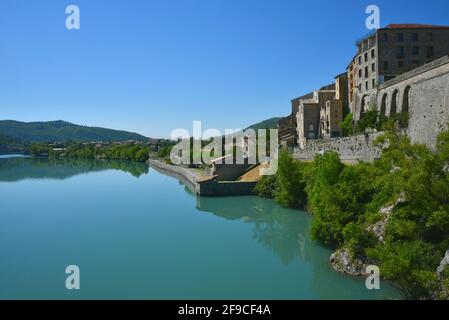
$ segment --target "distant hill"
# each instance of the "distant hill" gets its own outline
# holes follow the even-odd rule
[[[273,129],[277,128],[277,124],[280,119],[283,119],[280,117],[275,117],[268,119],[252,125],[245,129],[245,130],[250,129],[258,130],[259,129]]]
[[[79,141],[91,142],[94,141],[103,141],[107,142],[114,141],[121,141],[136,140],[140,141],[147,140],[147,138],[136,133],[129,132],[96,127],[90,127],[73,124],[65,121],[33,122],[28,123],[9,120],[0,120],[0,134],[18,140],[29,142],[56,142]]]
[[[27,149],[28,145],[25,143],[16,139],[0,134],[0,154],[22,153]]]

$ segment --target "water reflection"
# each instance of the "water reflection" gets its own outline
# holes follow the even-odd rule
[[[218,201],[212,198],[197,198],[197,210],[208,212],[228,220],[234,220],[241,219],[246,222],[254,225],[253,230],[253,239],[278,256],[284,264],[288,264],[297,257],[303,260],[307,260],[307,253],[306,248],[308,244],[309,224],[310,217],[306,213],[282,208],[281,211],[271,200],[254,197],[235,197],[226,206],[226,201]]]
[[[91,292],[82,291],[83,298],[123,298],[127,291],[134,298],[216,298],[265,299],[270,298],[375,299],[400,296],[382,281],[382,292],[366,291],[363,279],[352,279],[333,272],[328,263],[330,250],[311,240],[309,228],[312,217],[307,213],[283,208],[270,200],[256,197],[198,198],[182,182],[172,181],[157,173],[141,176],[149,171],[147,165],[131,162],[76,159],[14,158],[0,160],[0,181],[17,181],[26,178],[48,180],[37,184],[30,180],[28,184],[0,183],[2,210],[0,229],[3,256],[8,257],[0,267],[2,288],[10,288],[8,292],[0,290],[0,297],[27,297],[26,291],[33,297],[66,297],[67,293],[55,277],[61,264],[74,259],[89,268]],[[51,179],[63,179],[88,172],[108,170],[104,177],[117,175],[111,169],[122,170],[142,179],[137,180],[127,175],[120,175],[115,179],[109,179],[99,188],[91,183],[98,177],[91,174],[65,184],[74,196],[84,201],[68,202],[65,196],[67,190]],[[32,277],[34,282],[25,281],[31,266],[22,264],[23,256],[33,262],[31,269],[43,277]],[[109,287],[109,278],[102,278],[105,264],[110,275],[116,275],[116,286]],[[179,192],[184,186],[186,193]]]
[[[22,157],[16,157],[12,158],[4,158],[0,159],[0,181],[9,182],[17,181],[25,179],[50,179],[61,180],[89,172],[98,172],[106,170],[118,170],[129,173],[135,177],[139,177],[144,174],[148,174],[149,169],[147,165],[143,163],[115,160],[84,159],[33,157],[28,158]]]
[[[375,292],[366,290],[363,278],[356,278],[348,277],[333,271],[328,262],[331,251],[310,238],[310,224],[312,216],[304,212],[283,208],[277,205],[271,200],[255,197],[234,197],[230,198],[197,198],[197,210],[207,212],[228,220],[241,220],[252,225],[252,239],[277,256],[284,266],[295,266],[299,272],[306,272],[301,276],[309,278],[306,290],[313,292],[322,299],[397,299],[402,297],[399,291],[384,280],[382,290]],[[311,265],[310,271],[305,271],[304,266]],[[301,283],[306,284],[306,280],[302,279]]]

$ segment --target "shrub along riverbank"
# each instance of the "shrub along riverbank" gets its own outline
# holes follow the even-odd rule
[[[436,150],[432,151],[423,145],[411,144],[408,138],[393,132],[389,132],[379,139],[379,143],[389,142],[380,159],[372,163],[361,163],[349,166],[343,164],[335,152],[317,156],[312,163],[296,162],[289,154],[282,152],[279,159],[278,175],[265,177],[256,185],[256,192],[261,196],[273,198],[279,203],[285,206],[301,209],[305,208],[314,215],[312,230],[313,238],[336,249],[343,248],[350,253],[352,259],[379,266],[382,277],[396,281],[410,298],[448,299],[449,277],[449,267],[437,274],[436,270],[449,247],[449,130],[439,135]],[[381,239],[374,231],[373,225],[385,224]],[[386,214],[380,208],[395,204],[390,214]]]

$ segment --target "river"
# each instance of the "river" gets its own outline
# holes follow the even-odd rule
[[[80,160],[51,160],[44,158],[9,157],[0,157],[0,299],[401,299],[401,293],[385,281],[381,282],[381,290],[366,290],[364,279],[348,277],[333,271],[327,262],[332,251],[309,239],[311,217],[308,213],[282,208],[270,200],[255,197],[197,198],[181,183],[142,164],[120,161]],[[65,286],[67,265],[77,265],[80,270],[80,290],[67,290]]]

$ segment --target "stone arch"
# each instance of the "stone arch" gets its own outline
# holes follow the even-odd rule
[[[396,88],[393,92],[390,106],[390,110],[389,115],[392,116],[392,115],[397,113],[397,101],[399,90],[397,89]]]
[[[386,116],[386,110],[388,94],[386,93],[384,93],[381,100],[380,107],[380,116]]]
[[[367,110],[368,112],[369,106],[369,95],[365,94],[366,95],[363,95],[361,99],[360,110],[360,114],[359,118],[360,120],[362,116]]]
[[[401,111],[404,112],[408,113],[409,111],[409,107],[410,95],[411,87],[409,84],[404,90],[402,102],[402,106]]]
[[[405,87],[403,94],[402,104],[401,111],[402,113],[401,120],[402,118],[401,125],[404,128],[408,128],[409,124],[409,104],[410,98],[411,86],[409,85]]]

